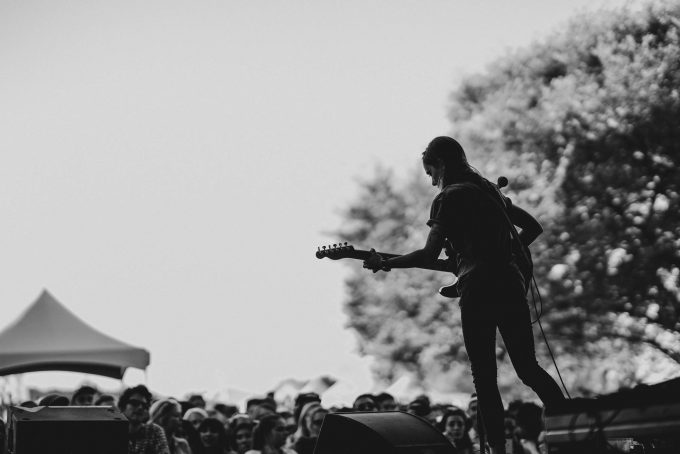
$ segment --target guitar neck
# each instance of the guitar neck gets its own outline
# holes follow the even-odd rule
[[[418,268],[436,271],[450,272],[450,265],[448,261],[441,259],[437,259],[432,265],[428,266],[422,266]],[[349,258],[361,260],[365,260],[369,258],[372,253],[370,251],[353,249],[355,250],[347,252],[344,254],[346,258]],[[402,255],[396,254],[386,253],[380,252],[376,252],[385,259],[400,257]]]

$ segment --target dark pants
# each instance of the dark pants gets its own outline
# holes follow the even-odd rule
[[[515,370],[522,382],[533,389],[545,405],[549,406],[563,401],[564,397],[558,385],[548,373],[537,364],[530,314],[523,283],[514,276],[508,276],[505,280],[496,275],[487,279],[475,279],[476,283],[471,282],[461,286],[461,318],[465,345],[471,364],[472,373],[483,423],[486,429],[489,446],[504,445],[504,410],[497,383],[496,344],[496,327],[500,332]]]

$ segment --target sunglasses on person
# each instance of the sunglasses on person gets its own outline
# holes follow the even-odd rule
[[[141,407],[145,409],[149,409],[150,405],[147,401],[145,401],[137,399],[132,398],[127,401],[128,404],[133,406],[136,407]]]

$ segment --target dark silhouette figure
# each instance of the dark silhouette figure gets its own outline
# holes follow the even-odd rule
[[[58,394],[48,394],[41,399],[38,404],[40,406],[69,406],[69,399],[65,396]]]
[[[510,223],[521,228],[518,239],[527,247],[542,231],[541,226],[530,214],[516,206],[493,185],[468,164],[463,148],[457,141],[449,137],[437,137],[430,142],[422,156],[425,173],[440,190],[433,202],[429,221],[430,231],[424,247],[410,253],[385,260],[375,252],[363,264],[374,272],[400,268],[422,267],[435,262],[444,248],[454,261],[465,346],[469,357],[483,423],[486,429],[488,441],[494,454],[505,454],[504,425],[504,410],[497,384],[497,369],[495,353],[496,329],[500,331],[514,367],[520,379],[535,391],[546,406],[559,405],[564,399],[559,386],[536,362],[530,314],[526,298],[527,289],[521,267],[522,257],[517,254]]]
[[[382,392],[374,396],[377,405],[380,411],[394,411],[399,409],[399,406],[394,396],[386,392]]]

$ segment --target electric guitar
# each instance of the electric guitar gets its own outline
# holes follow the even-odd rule
[[[514,225],[509,217],[505,206],[501,204],[500,200],[480,188],[498,206],[506,220],[511,234],[511,246],[515,261],[523,277],[526,293],[530,289],[533,276],[533,263],[528,245],[523,243]],[[358,250],[345,242],[344,244],[335,244],[318,248],[316,255],[317,259],[328,258],[335,260],[347,258],[361,260],[367,260],[374,251]],[[453,273],[456,268],[452,258],[445,259],[438,259],[432,266],[424,266],[418,268]],[[444,297],[455,298],[460,296],[456,286],[457,279],[453,284],[441,287],[438,292]],[[497,184],[489,183],[489,190],[496,191],[500,194],[500,189],[508,185],[507,177],[499,177]],[[385,259],[401,256],[397,254],[376,252]]]
[[[315,254],[318,259],[328,258],[332,260],[347,259],[366,260],[375,252],[384,259],[388,259],[401,256],[398,254],[387,253],[356,249],[351,245],[346,242],[345,243],[335,244],[327,246],[319,247]],[[513,238],[512,243],[513,252],[516,258],[516,262],[524,279],[525,285],[525,289],[528,291],[533,274],[533,265],[528,247],[522,243],[519,239]],[[454,274],[455,264],[452,258],[447,259],[438,259],[432,265],[428,266],[416,267],[422,269],[445,272]],[[440,287],[438,291],[442,296],[449,298],[456,298],[460,296],[456,286],[457,279],[452,284]]]
[[[332,260],[345,259],[367,260],[373,253],[376,253],[384,259],[398,257],[401,255],[397,254],[379,252],[373,252],[369,250],[364,250],[356,249],[346,242],[343,244],[335,244],[327,246],[319,247],[315,254],[318,259],[328,258]],[[455,265],[451,259],[438,259],[431,265],[417,268],[452,273]],[[439,288],[439,293],[443,296],[451,298],[460,297],[454,282],[453,284]]]

